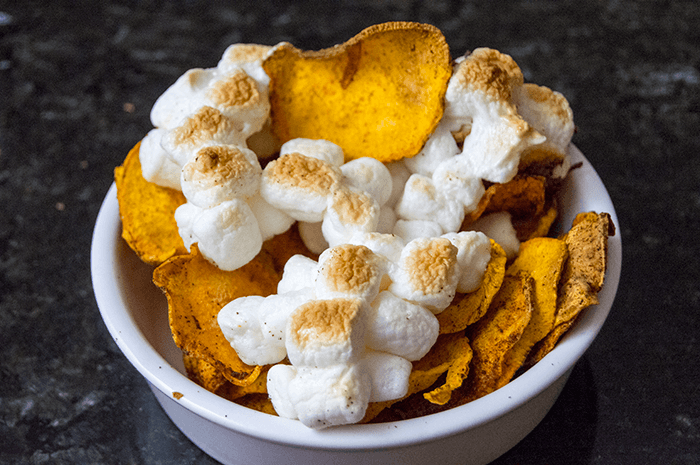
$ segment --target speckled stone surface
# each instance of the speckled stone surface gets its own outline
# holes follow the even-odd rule
[[[603,331],[577,366],[553,410],[529,436],[495,463],[504,464],[700,464],[700,273],[698,269],[700,207],[700,4],[693,1],[627,1],[608,0],[483,2],[374,0],[368,1],[255,2],[54,0],[47,1],[0,1],[0,463],[189,464],[215,463],[185,438],[160,409],[144,381],[115,345],[101,320],[92,292],[89,265],[90,236],[100,204],[112,181],[112,170],[150,127],[149,110],[156,98],[187,68],[214,66],[227,45],[238,41],[271,44],[287,40],[302,48],[316,49],[344,41],[370,24],[391,20],[412,20],[431,23],[443,29],[454,55],[485,45],[513,55],[528,80],[557,89],[571,101],[578,128],[574,141],[600,173],[616,206],[623,243],[623,272],[615,304]]]

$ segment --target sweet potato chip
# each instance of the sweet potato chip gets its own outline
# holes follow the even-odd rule
[[[547,236],[558,215],[558,210],[556,202],[552,201],[548,207],[546,206],[544,211],[540,215],[526,216],[516,216],[511,218],[512,223],[518,239],[522,242],[535,238]]]
[[[565,332],[572,326],[573,322],[584,309],[598,303],[597,294],[603,286],[607,264],[608,236],[615,235],[615,228],[608,213],[600,213],[588,212],[577,215],[570,230],[563,238],[566,244],[569,256],[564,269],[557,299],[557,311],[553,329],[542,342],[535,346],[526,362],[526,366],[531,366],[542,358],[550,351]]]
[[[449,363],[444,384],[424,394],[424,398],[434,404],[441,405],[445,405],[450,399],[453,391],[461,387],[464,380],[467,376],[469,372],[469,365],[473,356],[473,352],[469,344],[468,339],[461,334],[455,334],[457,335],[443,336],[440,344],[446,346],[437,348],[447,352],[446,359]]]
[[[218,370],[215,366],[205,361],[192,356],[191,355],[183,354],[183,360],[187,374],[190,379],[211,392],[215,392],[224,385],[228,383],[222,372]]]
[[[502,377],[504,363],[507,354],[519,340],[531,318],[533,306],[533,296],[534,280],[527,274],[522,272],[514,275],[506,275],[499,291],[496,295],[486,315],[471,327],[467,331],[474,354],[462,402],[467,402],[481,397],[492,392],[499,387],[499,382]]]
[[[434,26],[405,22],[390,22],[369,27],[342,45],[318,51],[302,51],[287,43],[278,45],[262,65],[270,78],[270,97],[272,122],[277,136],[282,143],[294,138],[327,139],[343,147],[347,159],[369,156],[384,162],[397,160],[417,154],[437,125],[444,111],[444,95],[452,70],[449,48],[442,33]]]
[[[491,302],[501,285],[505,273],[507,256],[501,246],[491,239],[491,258],[484,275],[481,286],[476,290],[466,295],[458,295],[450,306],[437,315],[441,334],[452,333],[462,331],[482,317],[486,312]]]
[[[515,373],[522,365],[533,346],[542,339],[554,328],[557,308],[557,301],[558,287],[561,275],[568,253],[566,242],[555,238],[536,238],[521,244],[519,255],[506,271],[507,276],[515,275],[519,273],[526,273],[534,280],[533,293],[533,310],[530,320],[521,337],[506,356],[498,388],[509,382]]]
[[[546,179],[539,176],[528,176],[526,177],[516,177],[509,182],[492,184],[486,190],[475,210],[467,214],[463,222],[463,228],[474,222],[483,215],[494,212],[509,211],[514,217],[533,216],[539,216],[543,211],[546,201]]]
[[[238,297],[249,295],[259,295],[266,296],[275,292],[280,276],[275,269],[272,258],[266,253],[262,252],[246,265],[234,271],[222,271],[205,259],[194,243],[190,254],[173,257],[156,268],[153,275],[153,282],[165,292],[168,301],[170,326],[175,343],[187,354],[202,360],[212,365],[234,384],[245,386],[255,381],[262,368],[248,365],[242,362],[221,331],[217,319],[219,311],[224,305]]]
[[[141,260],[155,267],[172,256],[187,253],[177,227],[174,217],[175,210],[186,201],[182,193],[173,189],[162,187],[143,179],[139,155],[140,141],[128,154],[123,164],[115,169],[114,174],[122,226],[122,237]]]

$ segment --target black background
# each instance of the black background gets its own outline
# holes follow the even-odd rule
[[[149,111],[156,98],[188,68],[215,66],[227,45],[237,42],[272,44],[285,40],[305,49],[317,49],[345,41],[368,25],[391,20],[430,22],[444,31],[454,56],[483,45],[513,55],[528,80],[558,90],[570,100],[578,129],[574,141],[599,172],[616,206],[623,247],[622,279],[611,314],[595,343],[578,364],[556,405],[533,433],[496,462],[500,464],[700,464],[700,430],[698,314],[700,303],[698,228],[700,223],[700,8],[698,2],[589,0],[563,1],[314,1],[291,3],[267,1],[49,1],[0,1],[0,452],[0,463],[214,464],[178,431],[158,406],[143,379],[116,347],[102,322],[91,290],[89,252],[93,223],[114,171],[131,147],[150,129]]]

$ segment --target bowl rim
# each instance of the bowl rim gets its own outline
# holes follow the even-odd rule
[[[582,164],[568,175],[566,190],[572,197],[562,199],[567,208],[574,208],[582,200],[577,194],[585,192],[587,206],[593,199],[596,206],[585,209],[609,212],[618,232],[609,239],[609,258],[605,284],[599,295],[599,304],[586,310],[577,323],[559,342],[556,348],[537,364],[503,387],[488,395],[464,405],[441,412],[417,418],[384,423],[348,425],[316,430],[303,426],[301,422],[262,413],[228,401],[206,390],[190,380],[173,366],[150,344],[127,309],[131,300],[120,292],[117,269],[118,255],[125,249],[118,244],[121,240],[121,222],[116,195],[116,185],[112,184],[103,201],[93,231],[90,262],[94,294],[104,323],[119,348],[131,363],[152,386],[169,396],[176,392],[184,394],[178,401],[183,407],[212,422],[233,431],[268,441],[298,447],[331,450],[385,449],[418,444],[454,435],[496,419],[523,405],[568,372],[593,342],[609,313],[619,284],[622,254],[619,222],[609,194],[600,178],[584,155],[573,144],[568,148],[572,164]]]

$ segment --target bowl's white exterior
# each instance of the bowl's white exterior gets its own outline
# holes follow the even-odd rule
[[[599,295],[600,304],[585,312],[575,326],[542,361],[509,384],[493,393],[463,406],[425,417],[389,423],[366,425],[352,425],[317,431],[306,428],[301,423],[257,412],[227,401],[201,388],[186,377],[180,350],[173,344],[167,321],[167,304],[163,295],[151,282],[152,268],[141,263],[120,238],[121,230],[115,185],[111,186],[98,216],[93,236],[91,266],[95,296],[106,326],[120,349],[149,383],[158,401],[175,424],[198,446],[208,454],[225,464],[276,463],[382,464],[393,463],[429,464],[484,464],[500,456],[527,435],[544,417],[556,400],[576,362],[592,342],[608,315],[618,286],[621,268],[621,242],[619,233],[609,239],[609,264],[604,288]],[[568,228],[575,214],[582,211],[608,211],[619,230],[616,213],[603,183],[580,151],[571,146],[572,163],[582,162],[583,166],[571,172],[560,204],[563,214],[560,223]]]

